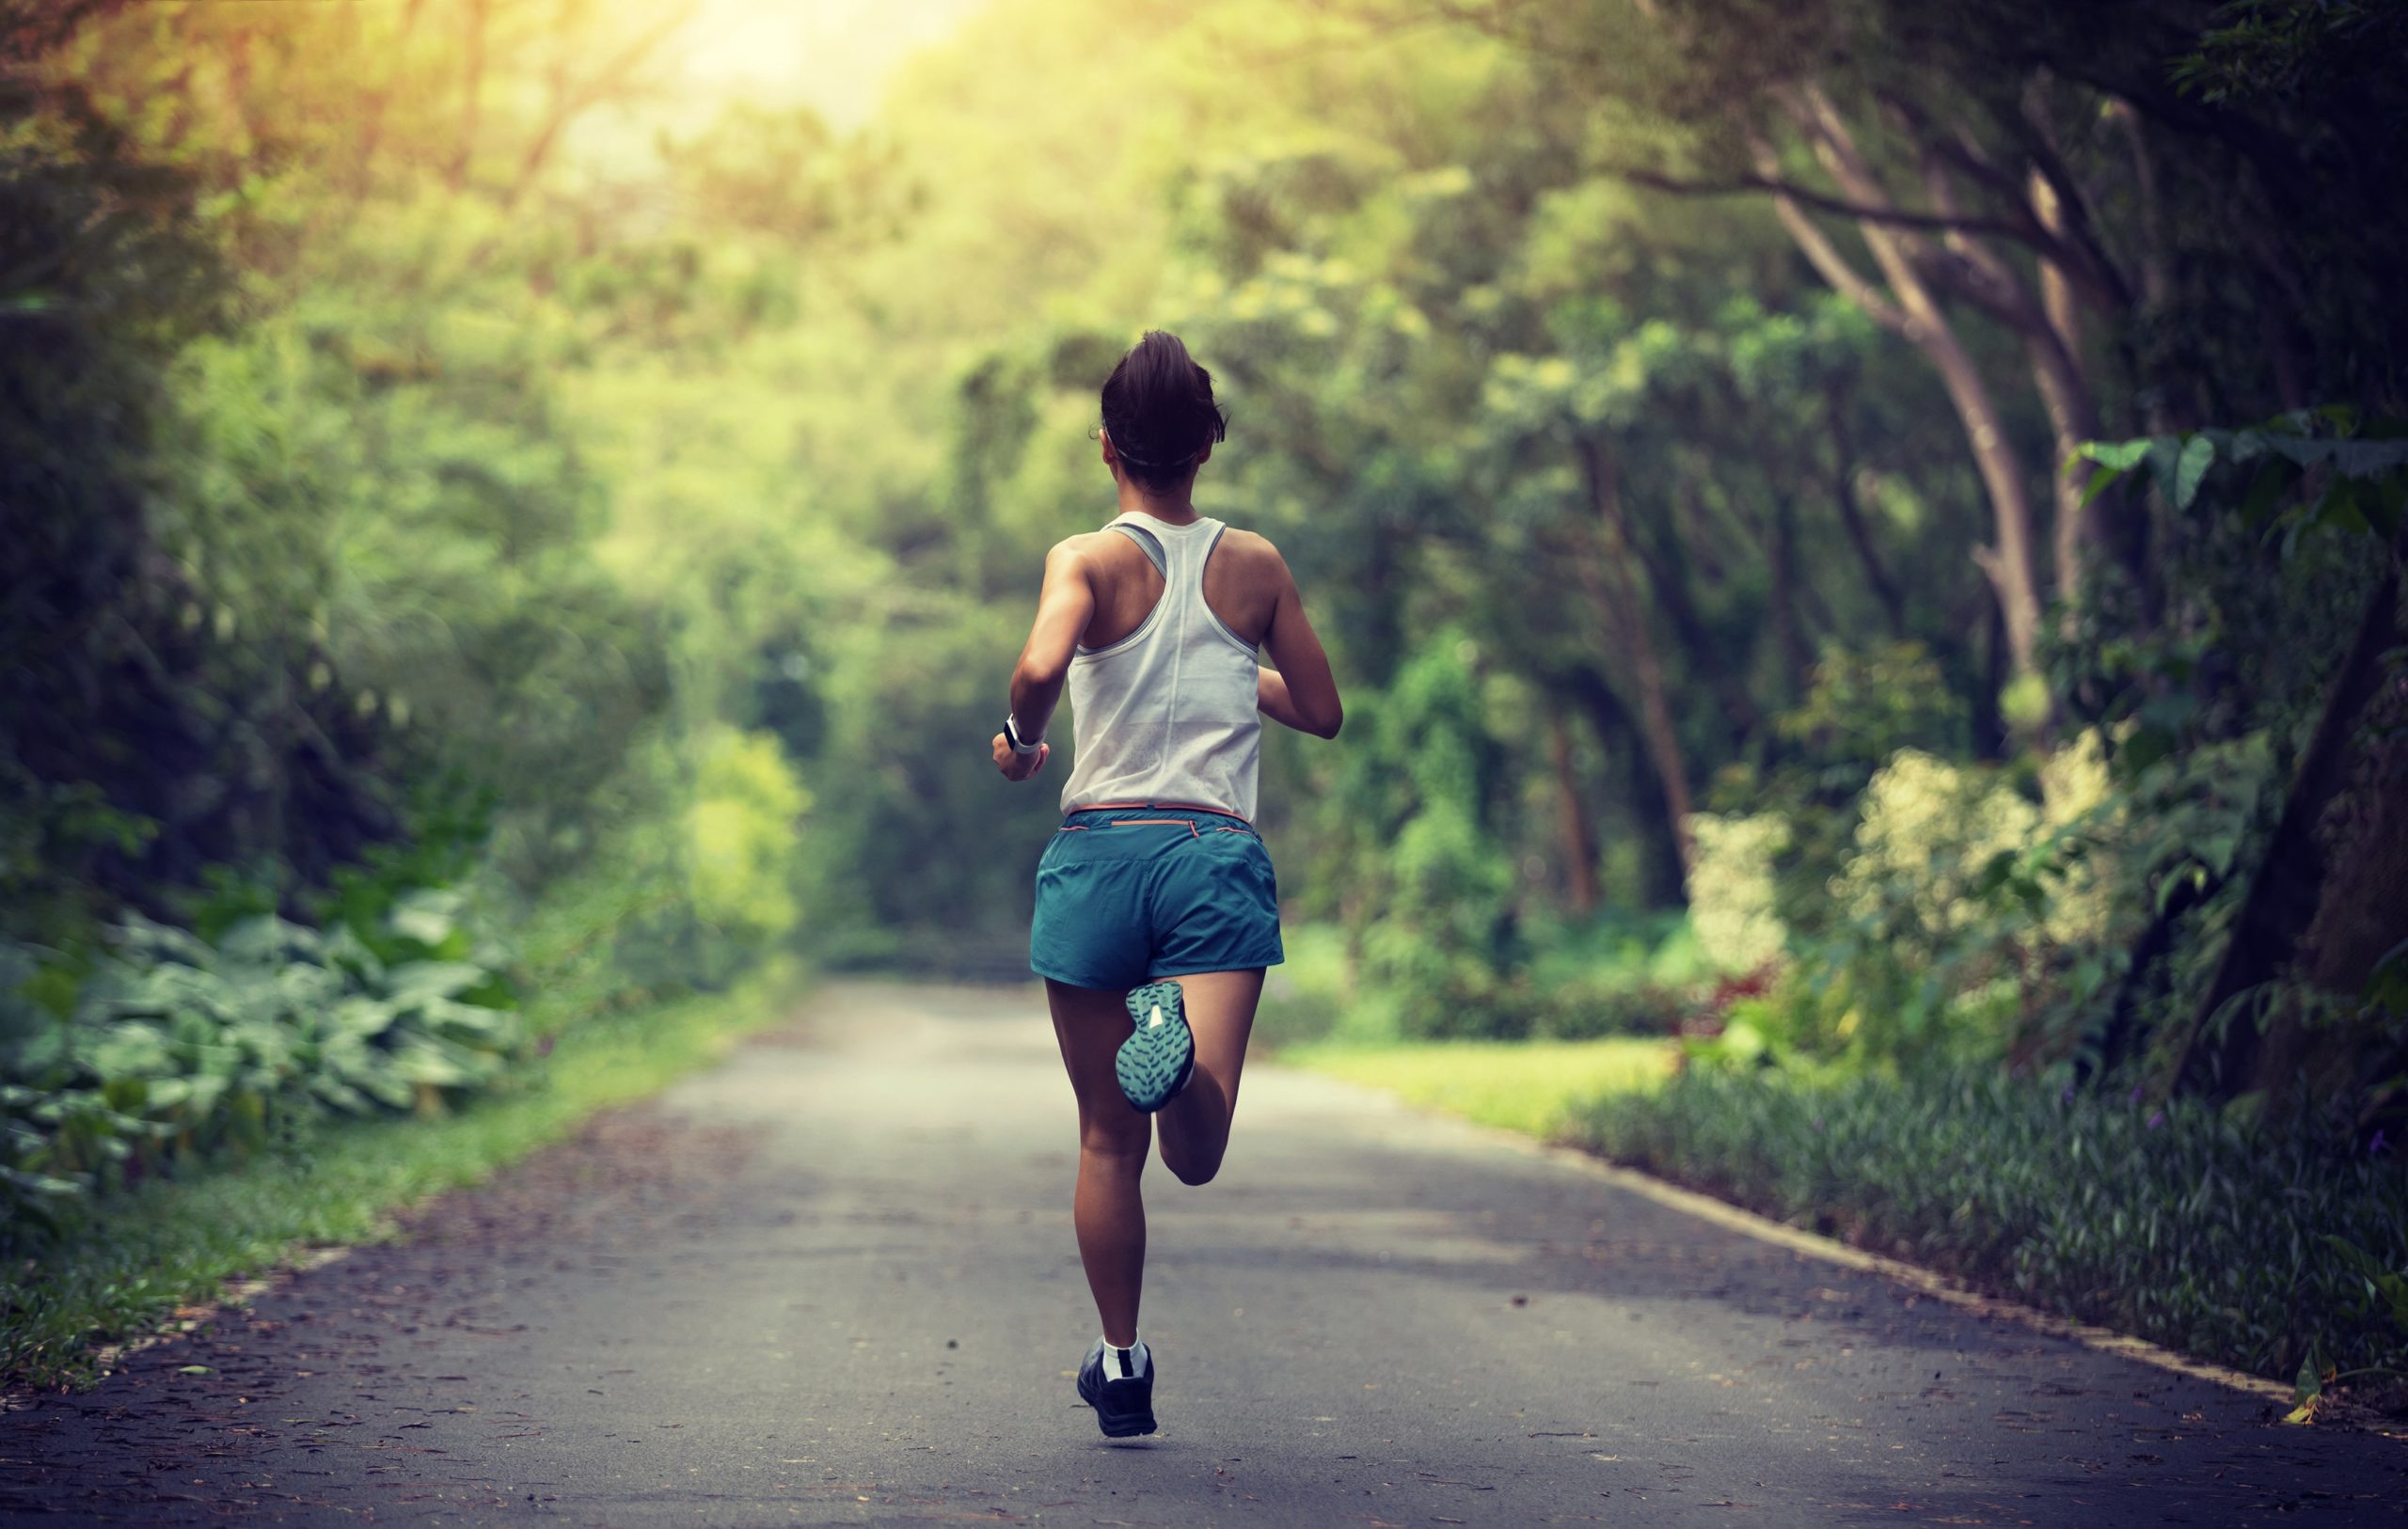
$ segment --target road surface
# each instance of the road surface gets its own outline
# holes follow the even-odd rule
[[[205,1334],[147,1349],[95,1392],[0,1413],[0,1517],[13,1522],[1216,1525],[2234,1524],[2276,1515],[2321,1523],[2395,1522],[2408,1501],[2408,1445],[2376,1435],[2275,1427],[2263,1401],[2106,1355],[1708,1224],[1560,1163],[1335,1082],[1260,1066],[1250,1077],[1221,1180],[1199,1190],[1150,1172],[1153,1253],[1143,1329],[1158,1353],[1160,1435],[1109,1443],[1073,1396],[1071,1373],[1096,1332],[1069,1228],[1071,1106],[1036,990],[850,984],[822,989],[794,1024],[747,1045],[723,1064],[413,1219],[410,1236],[292,1279]]]

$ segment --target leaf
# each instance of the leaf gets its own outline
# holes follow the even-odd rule
[[[2149,438],[2146,458],[2147,469],[2162,492],[2171,500],[2178,475],[2178,470],[2184,450],[2184,443],[2181,437],[2169,435]]]
[[[2387,951],[2376,963],[2369,972],[2361,995],[2363,1002],[2386,1008],[2397,1014],[2408,1015],[2408,940],[2403,940]]]
[[[2176,733],[2168,728],[2142,724],[2118,746],[2117,764],[2128,775],[2134,774],[2173,754],[2178,743]]]
[[[2176,463],[2170,497],[2177,510],[2187,510],[2194,500],[2201,483],[2215,459],[2215,445],[2206,433],[2197,433],[2183,444]]]
[[[2384,441],[2354,440],[2334,443],[2331,462],[2337,472],[2354,479],[2372,479],[2397,471],[2408,465],[2408,441]]]
[[[2356,496],[2349,479],[2336,478],[2316,504],[2309,518],[2316,523],[2346,534],[2361,536],[2368,534],[2371,527],[2357,504]]]
[[[84,1192],[87,1187],[78,1180],[44,1174],[29,1172],[0,1166],[0,1183],[32,1194],[55,1197],[71,1196]]]
[[[2408,519],[2408,475],[2395,474],[2376,480],[2360,497],[2358,506],[2368,521],[2374,534],[2387,543],[2398,537],[2403,519]]]
[[[394,1054],[392,1061],[395,1075],[410,1082],[443,1087],[454,1087],[473,1081],[476,1074],[434,1042],[421,1040]]]
[[[481,967],[467,962],[417,961],[395,966],[387,972],[386,992],[395,1005],[406,1006],[436,999],[450,999],[484,982],[489,974]]]
[[[253,965],[281,964],[293,960],[316,961],[324,958],[324,941],[316,931],[272,915],[261,915],[237,922],[217,940],[219,957]]]
[[[2111,466],[2101,465],[2095,469],[2083,491],[2082,502],[2085,507],[2095,501],[2103,490],[2123,475],[2121,471]]]
[[[458,926],[458,915],[461,900],[457,893],[442,889],[418,889],[397,900],[388,922],[395,932],[431,950],[443,944]]]
[[[2147,437],[2116,443],[2086,442],[2076,449],[2076,454],[2120,474],[2139,465],[2148,454],[2152,442]]]
[[[2252,528],[2262,526],[2272,517],[2281,498],[2294,487],[2300,479],[2300,468],[2281,456],[2270,456],[2256,473],[2240,507],[2240,512],[2244,524]]]
[[[213,1367],[207,1365],[195,1363],[179,1366],[177,1373],[187,1375],[210,1375],[215,1373]]]

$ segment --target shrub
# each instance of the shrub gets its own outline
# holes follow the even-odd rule
[[[2352,1149],[2348,1136],[2311,1112],[2257,1124],[2189,1098],[2158,1106],[2135,1092],[2076,1092],[1979,1068],[1899,1078],[1773,1066],[1740,1070],[1692,1066],[1656,1095],[1596,1099],[1573,1112],[1574,1138],[1603,1155],[1715,1190],[1758,1210],[2006,1290],[2034,1304],[2288,1381],[2312,1352],[2338,1369],[2408,1365],[2408,1336],[2358,1265],[2408,1272],[2408,1164]]]
[[[60,1206],[188,1159],[226,1149],[257,1151],[318,1117],[429,1109],[493,1081],[521,1048],[521,1029],[499,948],[473,935],[456,891],[426,889],[399,898],[371,941],[342,923],[322,932],[266,914],[232,925],[214,945],[188,932],[137,919],[128,922],[78,985],[62,988],[58,969],[39,967],[27,947],[10,948],[19,979],[0,994],[0,1249],[35,1244],[56,1230]],[[47,1011],[26,994],[65,1000],[66,1014]]]
[[[1347,1008],[1345,937],[1342,930],[1328,924],[1299,924],[1283,931],[1286,961],[1267,972],[1252,1037],[1271,1049],[1327,1038]]]
[[[1691,1006],[1679,991],[1652,984],[1590,983],[1572,981],[1541,995],[1534,1005],[1531,1027],[1536,1034],[1552,1039],[1588,1039],[1614,1035],[1671,1035],[1677,1031]]]
[[[1690,923],[1702,953],[1719,972],[1751,972],[1776,962],[1783,954],[1787,934],[1775,909],[1774,859],[1790,843],[1787,821],[1777,812],[1742,816],[1700,813],[1687,819],[1696,847],[1696,863],[1689,878]]]

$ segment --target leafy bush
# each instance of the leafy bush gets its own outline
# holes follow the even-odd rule
[[[1253,1035],[1256,1041],[1273,1049],[1327,1038],[1347,1009],[1347,960],[1343,930],[1328,924],[1301,924],[1283,931],[1286,961],[1267,972]]]
[[[1527,1008],[1513,1001],[1505,973],[1512,952],[1513,872],[1494,822],[1498,771],[1497,749],[1483,721],[1475,645],[1453,631],[1441,631],[1414,654],[1386,690],[1357,701],[1352,725],[1356,742],[1340,766],[1339,787],[1323,809],[1339,824],[1344,848],[1334,870],[1353,885],[1348,923],[1359,941],[1365,986],[1393,1001],[1403,1034],[1418,1037],[1495,1037],[1527,1033]]]
[[[1656,1096],[1596,1098],[1573,1112],[1575,1139],[1601,1154],[1725,1194],[1752,1208],[2012,1292],[2023,1300],[2287,1381],[2311,1352],[2341,1370],[2408,1364],[2408,1330],[2394,1324],[2383,1285],[2358,1266],[2408,1272],[2408,1164],[2351,1149],[2348,1136],[2309,1112],[2256,1125],[2192,1098],[2156,1105],[2136,1092],[2078,1092],[1977,1069],[1901,1078],[1791,1068],[1689,1068]]]
[[[255,1152],[321,1117],[437,1109],[446,1098],[489,1085],[521,1048],[521,1029],[501,951],[466,924],[459,892],[423,889],[401,897],[368,938],[342,923],[322,932],[267,914],[234,924],[214,944],[184,931],[135,918],[121,926],[112,946],[71,989],[24,947],[13,947],[0,1029],[0,1248],[34,1243],[56,1230],[58,1206],[221,1148]]]
[[[1770,812],[1751,815],[1694,814],[1687,820],[1696,846],[1696,863],[1689,877],[1690,922],[1701,950],[1717,971],[1751,972],[1778,961],[1784,952],[1786,931],[1775,909],[1774,859],[1789,845],[1790,829],[1784,816]]]
[[[1580,982],[1576,980],[1541,992],[1535,999],[1530,1030],[1537,1035],[1552,1039],[1576,1040],[1613,1036],[1671,1035],[1694,1006],[1679,990],[1651,983],[1637,984]]]

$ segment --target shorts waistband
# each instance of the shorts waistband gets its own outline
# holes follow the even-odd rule
[[[1167,826],[1184,828],[1198,838],[1207,831],[1254,834],[1253,825],[1233,812],[1198,804],[1167,802],[1101,803],[1076,808],[1066,814],[1058,831],[1080,831],[1120,827]]]

